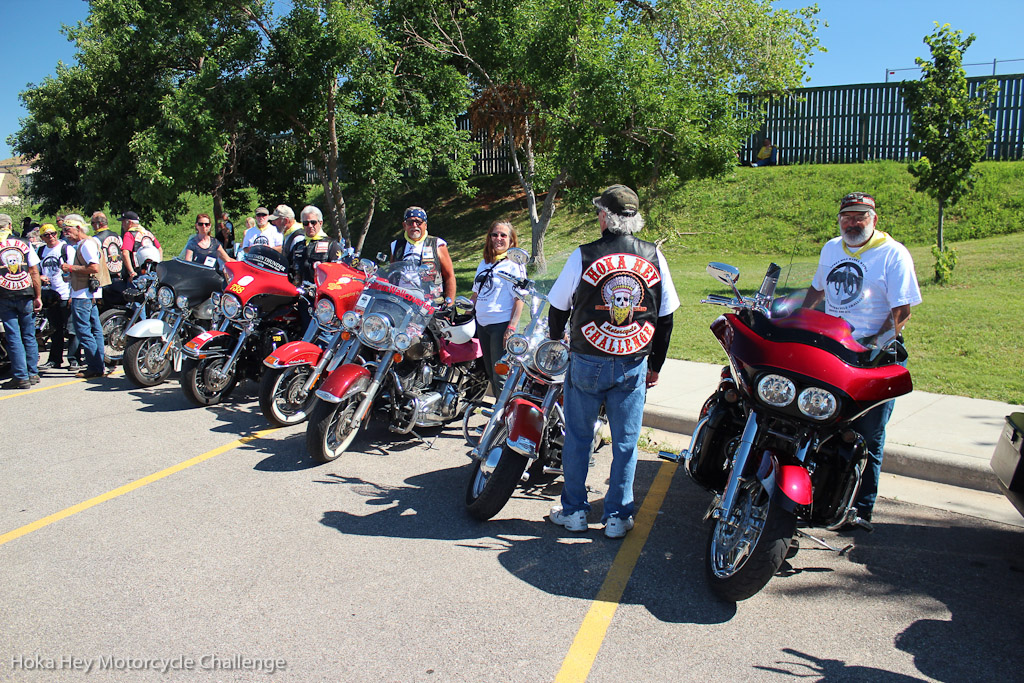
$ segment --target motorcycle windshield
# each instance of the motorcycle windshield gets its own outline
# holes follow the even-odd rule
[[[187,296],[190,300],[205,301],[213,292],[222,291],[224,284],[224,280],[222,276],[216,269],[196,263],[176,258],[170,261],[165,261],[158,264],[156,270],[160,285],[170,286],[174,292],[175,296]]]
[[[436,310],[430,302],[433,285],[426,283],[420,268],[399,262],[379,271],[362,292],[355,306],[355,311],[363,315],[359,336],[361,342],[373,348],[382,349],[394,346],[397,336],[404,333],[414,345],[421,336]]]
[[[409,261],[398,261],[388,265],[378,271],[373,283],[379,286],[386,283],[395,288],[401,289],[416,299],[428,303],[434,301],[441,296],[441,286],[434,282],[432,268]]]

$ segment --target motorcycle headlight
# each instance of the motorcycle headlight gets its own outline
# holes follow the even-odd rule
[[[837,406],[837,401],[834,395],[830,391],[815,387],[810,387],[803,390],[798,397],[798,407],[803,414],[814,419],[823,420],[830,417],[836,412]]]
[[[547,340],[538,345],[534,353],[534,362],[540,371],[550,376],[561,375],[565,370],[569,361],[569,349],[561,340]]]
[[[181,309],[188,309],[189,305],[189,301],[187,296],[181,295],[177,297],[176,302],[177,307]]]
[[[327,327],[336,325],[337,321],[334,304],[330,299],[325,298],[318,301],[315,307],[315,316],[319,324]]]
[[[155,300],[157,297],[157,286],[155,282],[151,283],[146,291],[146,298],[151,301]]]
[[[157,301],[161,308],[170,308],[174,303],[174,294],[172,289],[167,286],[161,286],[157,292]]]
[[[390,323],[386,318],[379,314],[369,314],[363,321],[360,334],[371,344],[381,344],[386,340],[390,331]]]
[[[254,305],[250,304],[246,304],[242,310],[242,314],[245,319],[249,321],[253,320],[257,317],[258,313],[258,309]]]
[[[226,294],[222,297],[221,304],[221,309],[226,317],[234,319],[239,315],[241,308],[241,302],[237,297],[231,294]]]
[[[795,399],[795,385],[790,379],[776,374],[768,374],[761,378],[758,383],[758,396],[767,404],[778,407],[783,407],[788,405]]]
[[[511,355],[520,356],[528,352],[529,346],[529,342],[525,336],[520,334],[513,334],[506,342],[506,349]]]
[[[220,307],[221,297],[221,293],[216,292],[211,295],[210,301],[214,309],[218,309]]]
[[[342,323],[344,327],[350,330],[354,330],[358,327],[360,320],[359,314],[351,310],[344,313],[342,317]]]
[[[403,332],[396,335],[394,339],[395,347],[400,351],[405,352],[412,344],[412,338],[406,333]]]

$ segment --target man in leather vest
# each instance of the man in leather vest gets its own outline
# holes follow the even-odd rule
[[[414,206],[406,209],[404,213],[403,226],[406,237],[391,242],[391,262],[408,261],[418,265],[431,266],[435,284],[441,288],[445,302],[450,304],[455,298],[456,286],[453,265],[445,239],[427,234],[427,214],[422,208]]]
[[[112,278],[120,279],[125,270],[122,261],[122,239],[120,235],[109,228],[108,219],[102,211],[96,211],[91,215],[90,223],[95,237],[100,243],[102,255],[105,260],[107,268]]]
[[[680,305],[665,258],[656,245],[633,237],[644,225],[635,191],[625,186],[614,184],[593,200],[602,233],[600,239],[575,249],[549,293],[549,330],[551,339],[561,339],[570,320],[570,362],[564,386],[565,440],[562,454],[564,483],[560,505],[551,509],[549,520],[572,531],[586,531],[588,509],[586,482],[595,428],[603,403],[612,437],[613,458],[602,518],[608,538],[622,538],[633,526],[633,483],[646,389],[656,384],[669,347],[674,310]]]
[[[0,213],[0,317],[5,329],[5,343],[12,368],[12,379],[0,386],[4,389],[26,389],[39,382],[38,367],[38,351],[33,312],[42,309],[41,284],[38,268],[39,257],[27,240],[14,236],[12,232],[12,221],[9,215]]]
[[[74,328],[85,357],[86,368],[77,373],[76,377],[85,379],[101,377],[105,374],[103,351],[104,343],[96,301],[103,295],[100,288],[104,281],[109,285],[109,275],[105,269],[105,262],[98,241],[89,235],[83,218],[76,214],[68,214],[65,218],[65,230],[69,241],[77,248],[73,263],[61,263],[61,270],[70,275],[70,309]]]

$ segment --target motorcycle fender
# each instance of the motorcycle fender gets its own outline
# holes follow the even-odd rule
[[[138,322],[131,326],[125,333],[126,337],[142,338],[159,337],[164,337],[170,330],[163,320],[157,319],[146,319]]]
[[[542,411],[532,403],[524,399],[516,398],[506,409],[509,436],[506,444],[514,451],[528,457],[534,457],[537,452],[544,426],[544,419]]]
[[[781,500],[783,509],[792,512],[797,505],[811,505],[813,498],[813,490],[809,472],[803,467],[795,465],[779,465],[777,460],[772,453],[765,451],[757,475],[767,490],[782,494]]]
[[[315,365],[320,359],[324,352],[322,348],[311,343],[303,341],[294,341],[285,344],[278,348],[265,358],[264,363],[267,367],[277,369],[305,365]]]
[[[362,378],[370,379],[370,373],[364,366],[355,364],[346,364],[331,372],[320,388],[316,392],[317,398],[333,403],[340,402],[354,382]]]
[[[224,355],[224,347],[234,346],[235,337],[226,332],[220,331],[205,331],[195,337],[185,344],[183,350],[184,354],[196,359],[202,359]]]

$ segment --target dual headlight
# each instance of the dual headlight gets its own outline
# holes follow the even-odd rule
[[[316,304],[314,313],[318,323],[325,327],[336,327],[339,322],[336,315],[334,303],[330,299],[324,298],[319,300]]]
[[[788,406],[796,399],[798,408],[803,415],[818,420],[824,420],[830,417],[835,413],[838,406],[838,401],[832,393],[819,387],[808,387],[802,390],[797,397],[795,384],[789,378],[775,374],[767,374],[760,379],[757,386],[758,395],[760,399],[769,405],[780,408]]]
[[[169,286],[162,286],[158,288],[156,297],[158,305],[162,308],[168,308],[173,307],[175,299],[173,291]]]
[[[508,352],[515,356],[521,356],[527,353],[529,349],[529,341],[523,334],[513,334],[506,341],[505,347]]]
[[[546,340],[538,345],[534,353],[534,362],[540,372],[553,377],[564,373],[569,363],[569,349],[561,340]]]
[[[378,313],[372,313],[363,319],[361,327],[360,334],[366,342],[372,345],[382,345],[388,338],[392,328],[391,322],[384,316]]]

